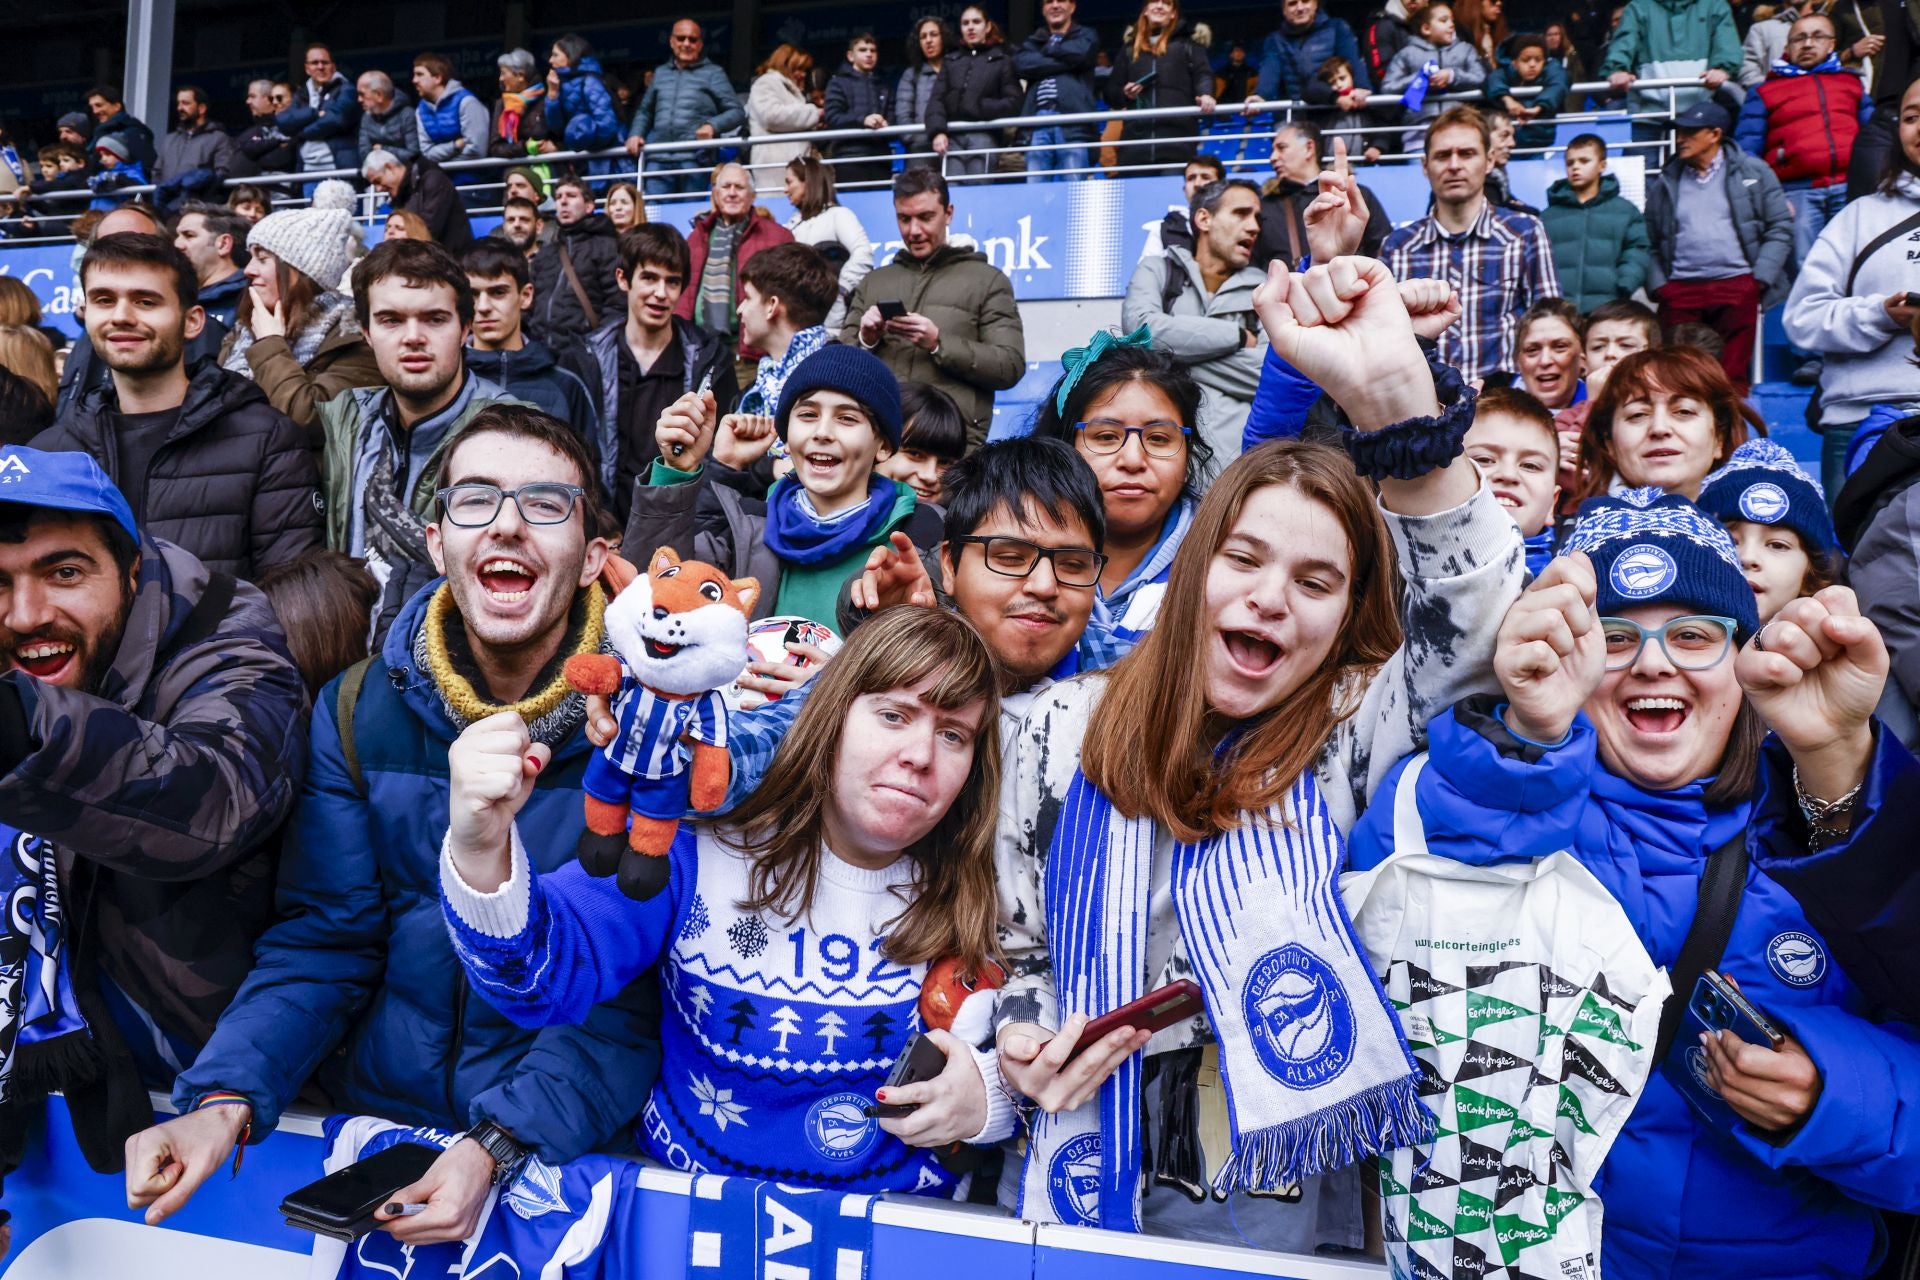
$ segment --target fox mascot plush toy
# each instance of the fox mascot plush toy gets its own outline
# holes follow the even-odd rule
[[[664,546],[605,609],[605,626],[615,654],[577,655],[566,660],[564,677],[576,691],[610,697],[618,730],[613,741],[590,758],[584,777],[586,828],[579,845],[580,860],[591,875],[618,874],[621,891],[638,900],[654,897],[668,884],[668,852],[686,809],[713,811],[724,799],[730,780],[726,707],[719,690],[735,680],[747,661],[747,621],[761,589],[754,578],[732,579],[710,564],[683,560]]]

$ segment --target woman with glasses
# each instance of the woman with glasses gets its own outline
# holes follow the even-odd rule
[[[1038,1108],[1014,1206],[1024,1218],[1298,1252],[1362,1243],[1359,1160],[1432,1133],[1405,1042],[1333,896],[1346,833],[1388,765],[1423,742],[1426,720],[1470,691],[1489,687],[1497,621],[1519,593],[1524,570],[1519,532],[1460,451],[1475,408],[1471,394],[1443,403],[1397,288],[1379,261],[1342,257],[1299,276],[1276,275],[1259,300],[1272,346],[1350,415],[1346,447],[1275,440],[1231,464],[1192,512],[1151,631],[1115,667],[1047,688],[1026,717],[1002,795],[999,855],[1002,941],[1011,974],[996,1011],[1003,1075]],[[1069,386],[1053,410],[1140,455],[1182,439],[1178,409],[1198,402],[1159,366],[1152,379],[1108,375],[1093,395]],[[1182,978],[1200,986],[1206,1011],[1154,1037],[1124,1028],[1082,1045],[1087,1020]],[[1088,372],[1147,355],[1124,343],[1125,357],[1099,352]]]
[[[1563,554],[1504,618],[1494,665],[1501,691],[1468,698],[1432,722],[1427,760],[1411,783],[1430,852],[1478,865],[1569,852],[1615,896],[1656,964],[1674,967],[1703,900],[1702,877],[1713,858],[1846,857],[1856,842],[1882,838],[1881,781],[1913,762],[1871,719],[1888,666],[1884,645],[1845,587],[1791,602],[1762,629],[1734,547],[1716,520],[1679,495],[1639,488],[1587,504]],[[1870,1274],[1884,1239],[1876,1208],[1910,1212],[1920,1201],[1920,1117],[1904,1102],[1920,1084],[1920,1040],[1906,1024],[1881,1023],[1801,904],[1763,870],[1742,875],[1731,933],[1716,967],[1786,1035],[1778,1046],[1683,1034],[1654,1070],[1594,1184],[1606,1207],[1601,1266],[1608,1277],[1837,1277]],[[1375,803],[1353,832],[1353,865],[1370,868],[1394,851],[1394,803]],[[1674,1081],[1702,1081],[1721,1101],[1703,1111],[1692,1108]],[[1396,774],[1380,784],[1383,798],[1401,785]]]
[[[1211,464],[1211,451],[1194,429],[1202,392],[1188,369],[1168,354],[1150,348],[1144,328],[1122,338],[1102,330],[1086,347],[1070,350],[1061,358],[1065,372],[1049,393],[1034,423],[1033,435],[1071,444],[1096,474],[1106,511],[1106,561],[1099,578],[1100,594],[1081,649],[1083,668],[1104,667],[1126,655],[1154,624],[1172,564],[1190,525]]]

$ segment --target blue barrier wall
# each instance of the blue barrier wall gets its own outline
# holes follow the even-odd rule
[[[322,1176],[323,1142],[315,1118],[291,1114],[270,1137],[248,1150],[238,1178],[216,1171],[183,1210],[156,1229],[126,1207],[122,1177],[92,1173],[73,1140],[63,1100],[50,1100],[45,1125],[33,1131],[22,1168],[7,1178],[7,1206],[13,1215],[13,1246],[0,1271],[5,1280],[106,1280],[124,1277],[190,1277],[194,1280],[305,1280],[314,1236],[284,1225],[276,1209],[283,1196]],[[1385,1280],[1384,1267],[1021,1222],[984,1210],[889,1198],[875,1210],[872,1280],[995,1280],[1041,1276],[1051,1280],[1226,1280],[1253,1275],[1310,1280]],[[635,1165],[640,1187],[641,1233],[646,1242],[645,1280],[680,1280],[687,1272],[688,1175]],[[439,1280],[381,1236],[372,1247],[396,1254],[391,1272],[402,1280]]]

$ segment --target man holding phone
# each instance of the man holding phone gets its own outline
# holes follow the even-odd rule
[[[978,250],[949,243],[953,211],[945,178],[928,167],[907,168],[894,181],[893,200],[903,247],[892,261],[866,275],[850,299],[841,341],[859,344],[876,354],[902,382],[918,382],[937,387],[952,397],[966,419],[969,449],[983,444],[992,418],[993,392],[1013,387],[1025,373],[1024,332],[1010,280]]]

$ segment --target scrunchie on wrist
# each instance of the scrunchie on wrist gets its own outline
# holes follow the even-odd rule
[[[1414,480],[1444,467],[1462,455],[1465,437],[1475,418],[1477,396],[1454,367],[1439,360],[1436,348],[1423,343],[1442,410],[1439,414],[1408,419],[1376,431],[1357,431],[1341,412],[1341,441],[1359,474],[1370,479]]]

